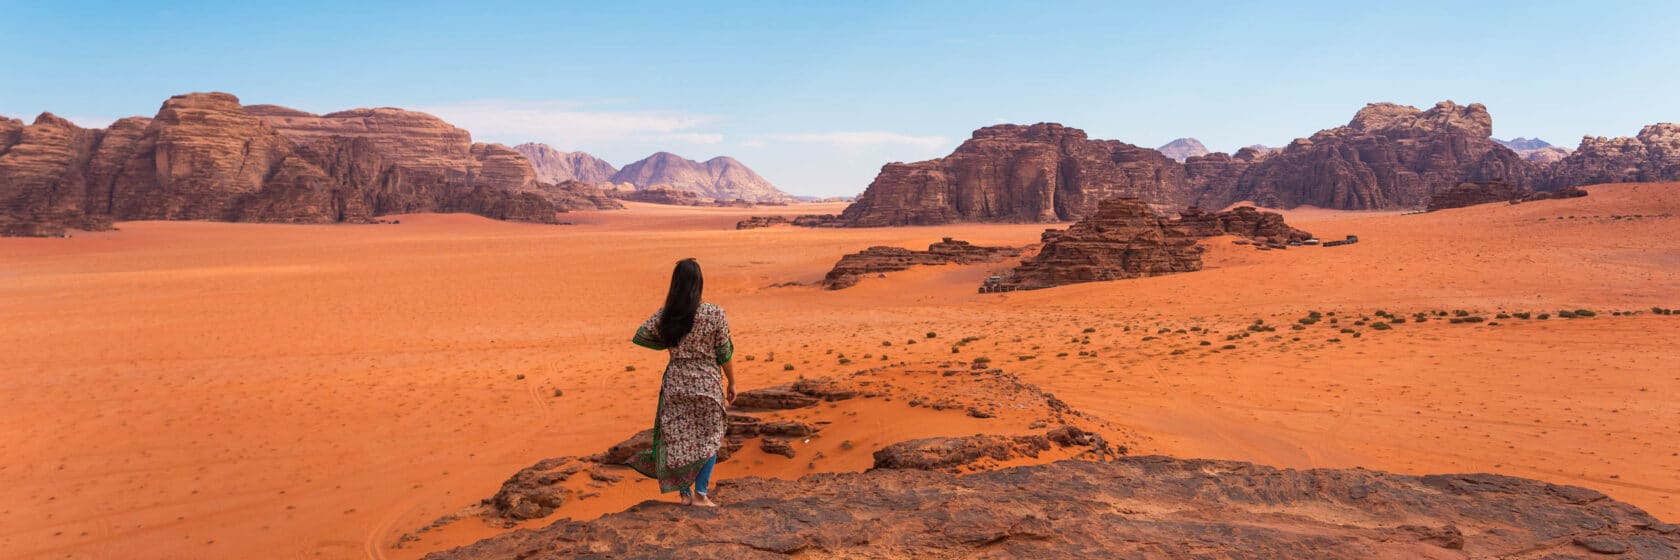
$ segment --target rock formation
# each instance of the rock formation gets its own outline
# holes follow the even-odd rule
[[[610,164],[585,152],[562,152],[542,143],[525,143],[513,147],[529,161],[539,180],[548,183],[559,184],[568,181],[576,181],[589,184],[609,183],[618,170]]]
[[[1547,190],[1600,183],[1673,181],[1680,180],[1680,124],[1660,123],[1646,126],[1633,138],[1584,137],[1576,150],[1547,168],[1539,187]]]
[[[1209,155],[1209,151],[1200,141],[1194,138],[1178,138],[1156,149],[1166,156],[1182,163],[1191,157]]]
[[[545,194],[556,207],[565,210],[586,210],[590,209],[607,210],[624,208],[623,204],[610,196],[598,185],[577,181],[568,180],[553,184],[538,182],[535,188]]]
[[[1064,230],[1048,230],[1042,235],[1043,246],[1038,255],[1025,259],[1011,274],[1004,284],[1024,289],[1033,289],[1076,283],[1154,276],[1201,270],[1203,247],[1197,246],[1197,237],[1171,223],[1169,219],[1156,215],[1144,200],[1122,197],[1103,201],[1096,213]]]
[[[498,219],[554,223],[556,207],[540,189],[528,162],[515,151],[499,145],[472,143],[468,133],[427,114],[387,108],[363,109],[319,115],[269,105],[242,106],[236,97],[223,93],[196,93],[171,97],[153,119],[125,118],[102,130],[81,128],[48,113],[26,128],[7,118],[0,131],[0,208],[6,234],[55,235],[67,228],[96,228],[113,220],[210,220],[301,223],[367,222],[377,215],[413,212],[468,212]]]
[[[1535,191],[1521,188],[1507,182],[1465,182],[1432,197],[1426,209],[1430,212],[1447,209],[1499,202],[1515,203],[1549,199],[1574,198],[1587,196],[1587,191],[1574,187],[1567,187],[1552,191]]]
[[[1211,237],[1225,235],[1240,236],[1259,243],[1275,246],[1285,245],[1292,241],[1303,241],[1313,237],[1312,233],[1286,225],[1282,214],[1261,211],[1253,207],[1245,206],[1222,212],[1207,212],[1198,207],[1191,207],[1181,211],[1178,219],[1168,222],[1172,226],[1181,229],[1193,237]]]
[[[1513,151],[1491,140],[1492,119],[1482,104],[1460,106],[1446,100],[1425,111],[1389,103],[1370,104],[1358,112],[1346,126],[1321,131],[1309,138],[1300,139],[1246,168],[1234,191],[1200,199],[1205,206],[1220,206],[1244,199],[1264,206],[1289,208],[1305,205],[1336,209],[1371,209],[1419,207],[1435,193],[1465,181],[1503,180],[1525,187],[1531,183],[1532,167]]]
[[[750,216],[749,218],[737,222],[736,227],[737,230],[766,228],[775,225],[786,225],[791,224],[790,220],[784,216]]]
[[[628,190],[618,189],[607,191],[608,196],[621,200],[657,204],[683,206],[699,206],[711,204],[710,200],[703,200],[698,193],[660,185],[642,189],[636,189]]]
[[[789,202],[795,200],[738,161],[728,157],[717,157],[700,163],[666,152],[659,152],[642,160],[626,165],[611,177],[612,183],[629,183],[641,189],[662,185],[675,189],[692,192],[702,197],[727,201],[739,199],[754,203]]]
[[[1680,558],[1680,528],[1594,490],[1490,474],[1411,476],[1359,469],[1278,469],[1236,461],[1186,460],[1154,456],[1099,462],[1066,461],[965,475],[887,468],[860,473],[814,474],[795,480],[749,478],[720,481],[716,492],[731,505],[698,513],[671,502],[649,502],[587,522],[564,520],[540,529],[516,531],[453,550],[427,555],[430,560],[524,559],[543,560],[578,557],[663,558],[675,549],[692,558],[876,557],[955,558],[959,557],[1272,558],[1358,559],[1381,558],[1582,558],[1594,554],[1625,554],[1632,558]]]
[[[1020,249],[1009,247],[987,247],[973,245],[965,241],[945,237],[942,241],[931,244],[927,251],[916,251],[899,247],[875,246],[860,252],[843,256],[825,277],[822,283],[831,291],[853,286],[862,278],[868,275],[908,269],[912,266],[995,262],[1020,255]]]
[[[942,224],[962,221],[1044,223],[1074,220],[1093,214],[1099,201],[1116,196],[1129,196],[1167,207],[1183,207],[1194,199],[1186,182],[1182,166],[1156,151],[1111,140],[1091,140],[1083,131],[1051,122],[1027,126],[1006,124],[979,129],[948,157],[914,163],[888,163],[857,201],[845,209],[841,217],[848,226],[867,227]]]

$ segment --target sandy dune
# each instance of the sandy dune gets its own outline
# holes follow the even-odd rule
[[[70,239],[0,239],[0,437],[0,556],[7,558],[408,558],[450,543],[441,537],[393,550],[396,537],[488,496],[509,474],[543,457],[594,453],[651,424],[663,356],[628,344],[630,332],[660,303],[672,260],[693,255],[706,267],[708,293],[732,318],[745,388],[884,363],[938,361],[951,355],[950,341],[981,336],[959,350],[968,359],[981,355],[1084,410],[1139,434],[1135,452],[1254,461],[1285,467],[1368,467],[1408,473],[1486,471],[1593,487],[1673,521],[1680,518],[1679,317],[1648,312],[1680,303],[1680,184],[1593,186],[1589,198],[1466,208],[1424,215],[1302,211],[1290,221],[1327,239],[1358,233],[1359,245],[1262,252],[1213,239],[1204,272],[1004,294],[975,294],[989,267],[933,267],[897,273],[837,292],[771,283],[817,281],[842,254],[879,244],[921,247],[946,235],[985,245],[1034,243],[1041,225],[974,225],[858,230],[732,229],[736,219],[777,210],[631,206],[628,211],[568,214],[569,227],[505,223],[464,215],[403,215],[401,225],[331,226],[140,222]],[[1382,309],[1397,315],[1461,309],[1489,321],[1454,325],[1444,317],[1377,330],[1353,323]],[[718,476],[800,474],[771,456],[725,464]],[[1500,311],[1540,313],[1579,308],[1597,311],[1592,318],[1495,319]],[[1337,314],[1298,331],[1287,327],[1311,311]],[[868,462],[836,452],[833,469],[862,469]],[[970,427],[928,419],[917,429],[962,431]],[[806,206],[788,213],[835,212],[839,205]],[[943,343],[901,344],[933,331]],[[1244,330],[1259,319],[1276,332]]]

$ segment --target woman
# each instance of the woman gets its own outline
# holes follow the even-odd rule
[[[658,480],[661,492],[679,491],[683,504],[711,507],[717,506],[707,495],[709,480],[727,427],[725,405],[735,399],[734,375],[731,361],[733,350],[728,323],[722,309],[709,303],[701,304],[703,280],[698,262],[691,258],[677,262],[664,307],[657,311],[638,330],[631,341],[646,348],[669,351],[670,357],[663,378],[653,435],[653,448],[633,456],[628,464],[642,474]]]

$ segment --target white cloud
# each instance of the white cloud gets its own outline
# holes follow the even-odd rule
[[[471,132],[475,139],[513,143],[538,140],[563,149],[577,149],[611,142],[632,141],[669,141],[714,144],[724,141],[721,134],[696,130],[717,120],[713,117],[666,111],[606,111],[589,109],[589,104],[573,101],[537,101],[476,100],[458,103],[418,107],[414,110],[430,113]]]
[[[805,143],[823,143],[847,147],[869,147],[889,145],[902,145],[918,147],[927,150],[936,150],[948,145],[949,139],[939,136],[917,136],[881,131],[836,131],[838,132],[772,134],[767,137],[777,141]]]

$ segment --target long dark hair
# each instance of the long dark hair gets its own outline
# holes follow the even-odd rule
[[[673,271],[669,289],[662,314],[657,326],[661,341],[666,348],[675,348],[692,329],[696,313],[701,302],[703,286],[703,278],[699,264],[695,259],[689,258],[678,261]]]

